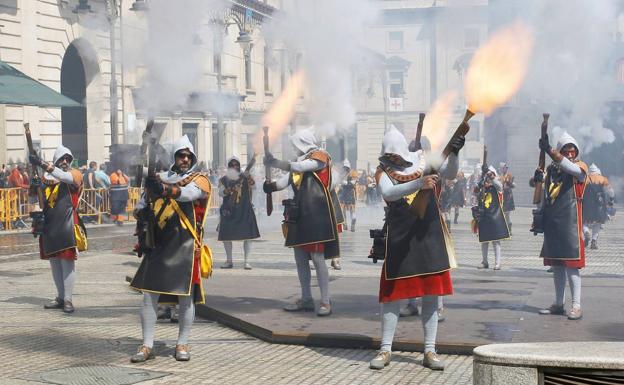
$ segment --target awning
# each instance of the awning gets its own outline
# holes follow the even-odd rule
[[[0,104],[37,106],[44,107],[80,107],[81,104],[57,92],[45,85],[29,77],[5,62],[0,61]]]

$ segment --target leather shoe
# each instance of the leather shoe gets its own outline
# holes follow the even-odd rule
[[[175,355],[175,359],[178,361],[189,361],[190,359],[190,353],[188,345],[176,345]]]
[[[306,312],[314,311],[315,307],[314,305],[314,301],[312,299],[306,300],[298,299],[298,300],[291,304],[287,305],[282,309],[289,312],[307,311]]]
[[[568,313],[567,318],[570,320],[578,320],[582,318],[582,312],[581,308],[573,307]]]
[[[58,297],[49,303],[44,305],[44,309],[63,309],[64,305],[64,300]]]
[[[379,351],[375,358],[372,359],[369,364],[369,368],[372,369],[378,370],[382,369],[390,363],[391,357],[391,352],[387,351]]]
[[[550,308],[539,310],[539,314],[544,315],[565,315],[565,311],[563,305],[558,305],[554,304],[549,307]]]
[[[327,304],[321,303],[317,312],[317,316],[322,316],[320,317],[332,315],[331,314],[332,312],[331,304]]]
[[[136,354],[131,357],[130,361],[133,363],[139,363],[144,362],[155,357],[153,356],[152,352],[152,349],[144,345],[143,345],[141,346],[140,346]]]
[[[435,352],[425,352],[423,362],[423,366],[432,370],[444,370],[444,362],[440,360],[437,356]]]
[[[71,301],[64,301],[63,308],[63,312],[69,314],[74,312],[75,310],[75,309]]]

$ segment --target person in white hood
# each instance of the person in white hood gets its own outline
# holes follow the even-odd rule
[[[252,201],[252,190],[255,182],[248,169],[242,173],[239,157],[233,156],[227,161],[228,168],[225,176],[219,179],[219,195],[224,199],[220,209],[220,218],[218,236],[218,240],[223,242],[226,253],[226,261],[220,268],[229,269],[234,267],[232,253],[233,241],[243,241],[244,257],[244,269],[251,270],[249,259],[251,255],[251,240],[260,237]]]
[[[544,265],[552,266],[555,290],[555,301],[549,308],[540,310],[539,314],[565,315],[565,287],[568,280],[572,297],[572,306],[567,315],[569,320],[578,320],[582,318],[581,301],[581,282],[580,269],[585,266],[585,255],[582,226],[582,202],[585,191],[588,170],[587,165],[578,159],[579,153],[579,146],[575,139],[565,131],[559,138],[556,149],[552,148],[547,134],[539,140],[539,148],[551,157],[553,162],[548,166],[545,175],[542,170],[537,169],[533,178],[536,183],[544,183],[542,199],[538,210],[541,214],[541,222],[534,221],[534,226],[543,230],[544,236],[544,241],[540,256],[544,261]]]
[[[495,259],[494,270],[500,270],[502,257],[501,246],[501,240],[510,238],[510,232],[503,209],[503,186],[494,167],[490,165],[483,170],[485,177],[478,183],[477,206],[473,207],[473,229],[477,232],[482,251],[482,263],[477,267],[480,269],[489,269],[488,254],[489,244],[491,243],[493,247],[495,255]]]
[[[609,182],[608,178],[602,175],[601,171],[596,165],[592,163],[589,168],[589,173],[587,178],[587,182],[585,194],[583,201],[583,214],[585,243],[585,247],[589,246],[592,249],[598,249],[598,237],[603,225],[609,220],[609,206],[613,206],[614,195],[614,191]],[[591,238],[591,245],[589,243]]]
[[[332,175],[332,159],[326,151],[318,147],[315,136],[310,129],[300,129],[291,136],[291,142],[297,153],[298,158],[294,161],[277,160],[271,153],[265,154],[264,164],[288,172],[273,183],[264,183],[263,190],[267,193],[284,189],[290,185],[294,192],[294,198],[286,201],[284,226],[286,239],[285,246],[293,248],[301,290],[301,298],[284,307],[284,311],[313,311],[315,307],[311,291],[311,271],[309,263],[310,258],[314,264],[321,295],[321,301],[317,312],[317,316],[329,316],[332,312],[329,289],[329,274],[325,260],[339,257],[339,232],[336,211],[340,210],[338,200],[334,190],[338,179]]]
[[[211,186],[206,174],[196,171],[197,160],[193,146],[186,135],[173,144],[173,162],[169,170],[155,175],[149,175],[146,180],[144,196],[137,205],[138,216],[149,219],[153,214],[154,222],[154,248],[141,247],[145,254],[130,286],[144,293],[140,312],[143,336],[143,343],[131,359],[133,363],[143,362],[153,357],[154,332],[159,302],[179,304],[179,333],[174,358],[179,361],[190,361],[188,340],[195,313],[195,304],[205,302],[200,271],[200,259],[203,242],[203,226],[211,192]],[[146,206],[145,193],[150,195],[151,204]]]
[[[72,296],[76,275],[74,266],[80,252],[86,250],[86,231],[77,211],[79,199],[82,192],[83,178],[80,171],[70,167],[74,157],[69,149],[61,145],[55,151],[52,162],[45,162],[35,154],[30,154],[29,159],[32,164],[42,168],[45,172],[42,181],[44,192],[42,232],[39,239],[40,253],[41,259],[49,259],[57,292],[57,296],[55,300],[43,307],[47,309],[61,309],[66,313],[73,313],[74,309]],[[39,226],[33,220],[33,228],[36,233]]]
[[[441,178],[454,179],[458,169],[458,154],[465,141],[464,137],[455,137],[451,142],[451,152],[447,161],[436,174],[432,169],[432,174],[424,176],[425,160],[421,150],[410,153],[404,136],[393,126],[384,135],[379,166],[376,175],[379,190],[388,207],[384,223],[385,243],[385,257],[380,279],[379,300],[382,305],[382,325],[381,348],[377,355],[368,363],[371,369],[381,370],[390,363],[392,343],[400,311],[400,300],[422,297],[422,324],[424,331],[424,366],[433,370],[444,370],[444,364],[436,354],[435,349],[438,321],[438,296],[451,295],[453,291],[450,270],[456,266],[455,255],[449,232],[441,215],[439,199],[441,188]]]

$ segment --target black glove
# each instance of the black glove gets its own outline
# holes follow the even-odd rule
[[[272,167],[274,162],[277,160],[273,155],[272,153],[268,152],[267,152],[264,157],[263,159],[263,163],[265,166],[269,166]]]
[[[268,194],[269,193],[271,193],[277,191],[276,182],[269,182],[265,181],[263,185],[263,191]]]
[[[32,188],[38,188],[42,186],[42,183],[40,177],[36,176],[34,176],[31,178],[30,185]]]
[[[34,154],[29,154],[29,161],[32,165],[44,168],[45,164],[46,165],[43,161],[38,155],[33,153]]]
[[[465,136],[456,136],[458,137],[453,137],[450,142],[451,151],[457,155],[458,155],[459,152],[463,147],[465,143]]]
[[[150,191],[153,195],[159,196],[163,196],[165,189],[163,185],[159,179],[157,177],[153,176],[146,177],[145,188]]]
[[[540,169],[536,169],[533,179],[535,183],[540,183],[544,181],[544,172]]]
[[[549,142],[549,138],[547,134],[545,136],[539,139],[539,146],[540,150],[544,151],[547,153],[549,153],[551,148],[551,146]]]
[[[422,149],[422,147],[421,143],[416,141],[417,140],[412,140],[409,145],[408,150],[411,152],[415,152],[421,149]]]

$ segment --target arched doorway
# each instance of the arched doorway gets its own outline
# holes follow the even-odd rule
[[[80,107],[65,107],[61,108],[62,128],[62,143],[71,150],[75,159],[81,164],[86,163],[89,158],[88,133],[89,121],[87,108],[88,90],[93,81],[99,74],[99,69],[95,52],[89,44],[80,40],[76,40],[69,45],[63,58],[61,69],[61,93],[82,104]]]

